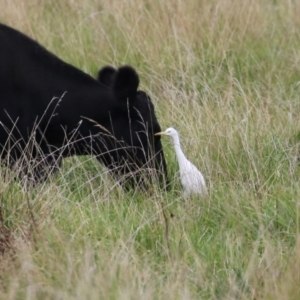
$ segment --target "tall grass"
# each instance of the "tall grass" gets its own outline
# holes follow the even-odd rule
[[[187,203],[183,200],[177,173],[178,168],[172,146],[166,138],[163,142],[173,189],[167,193],[155,187],[152,193],[132,191],[126,193],[111,179],[106,170],[91,157],[65,159],[60,173],[34,189],[25,191],[11,177],[10,172],[3,170],[0,182],[1,211],[0,220],[0,299],[300,299],[299,181],[298,150],[300,122],[300,30],[300,4],[296,1],[221,0],[203,1],[190,0],[116,1],[102,1],[0,0],[0,21],[25,32],[64,60],[95,76],[98,69],[105,64],[119,65],[130,64],[137,69],[141,77],[141,88],[149,93],[155,105],[158,117],[163,128],[174,126],[179,130],[185,154],[203,171],[209,186],[209,196],[206,200],[193,197]]]

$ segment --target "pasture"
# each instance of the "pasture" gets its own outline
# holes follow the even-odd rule
[[[95,158],[87,156],[64,159],[61,171],[33,189],[22,189],[9,170],[1,168],[0,176],[0,299],[270,299],[300,299],[300,237],[299,233],[300,193],[299,145],[300,133],[300,2],[286,0],[280,1],[238,0],[100,1],[0,0],[0,21],[27,34],[65,61],[96,77],[97,71],[104,65],[132,65],[140,75],[141,89],[147,91],[155,105],[157,117],[163,130],[171,126],[179,130],[183,150],[187,156],[204,174],[209,190],[207,198],[192,197],[184,202],[178,174],[178,168],[171,140],[163,139],[172,190],[165,192],[156,185],[146,192],[135,190],[126,192],[110,177],[107,171]]]

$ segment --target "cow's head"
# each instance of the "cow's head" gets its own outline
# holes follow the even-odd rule
[[[160,131],[160,126],[155,115],[154,106],[149,96],[144,91],[138,91],[139,81],[139,77],[135,70],[128,66],[124,66],[117,69],[108,66],[101,69],[98,74],[98,81],[109,88],[114,103],[110,112],[110,121],[109,130],[115,138],[111,138],[108,147],[107,155],[102,155],[98,158],[103,161],[106,166],[110,168],[117,177],[125,179],[131,183],[144,181],[146,175],[150,181],[154,178],[159,178],[163,184],[167,184],[167,169],[161,142],[159,136],[154,136],[155,133]]]

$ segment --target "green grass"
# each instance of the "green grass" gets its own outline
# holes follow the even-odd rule
[[[150,192],[124,191],[110,177],[106,170],[94,158],[88,157],[65,159],[61,170],[47,182],[26,192],[2,170],[0,181],[0,196],[3,215],[2,233],[8,234],[10,245],[5,245],[6,252],[0,255],[0,299],[300,299],[299,183],[300,173],[298,161],[300,120],[300,44],[299,21],[300,5],[295,1],[231,1],[227,0],[199,1],[194,0],[154,1],[56,1],[13,0],[8,4],[0,0],[0,21],[15,27],[35,38],[43,45],[66,61],[95,76],[99,68],[106,64],[114,65],[131,64],[141,76],[141,86],[151,97],[163,129],[172,126],[179,130],[184,151],[188,157],[204,174],[209,187],[209,195],[204,199],[193,197],[184,202],[178,176],[178,168],[171,141],[164,137],[163,142],[172,185],[171,191],[167,193],[154,186]]]

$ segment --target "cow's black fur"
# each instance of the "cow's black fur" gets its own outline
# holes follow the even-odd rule
[[[132,181],[140,178],[139,173],[142,168],[155,170],[154,174],[161,174],[166,178],[166,167],[160,138],[153,135],[161,129],[155,115],[153,105],[146,92],[138,91],[139,77],[135,70],[127,65],[117,69],[110,67],[105,67],[99,71],[97,80],[58,58],[29,37],[5,25],[0,26],[0,146],[2,162],[13,166],[18,162],[26,174],[32,174],[36,181],[45,178],[45,168],[49,174],[49,165],[52,169],[60,166],[61,158],[73,155],[82,155],[93,154],[110,169],[117,178],[128,178]]]

